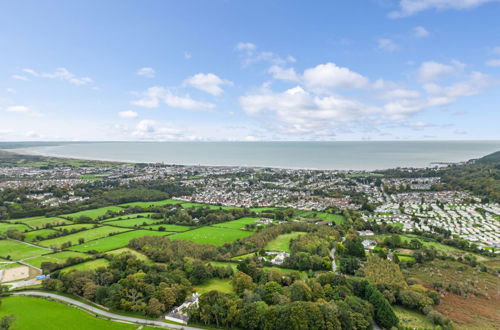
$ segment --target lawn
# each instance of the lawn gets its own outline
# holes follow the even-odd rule
[[[122,228],[107,226],[103,226],[97,228],[91,229],[76,233],[39,242],[40,245],[49,247],[53,246],[60,247],[64,243],[70,241],[74,245],[78,244],[80,238],[84,238],[86,242],[100,238],[107,237],[111,233],[115,233],[130,230],[126,228]]]
[[[180,233],[174,234],[169,237],[172,239],[177,239],[186,240],[202,244],[209,244],[217,246],[221,246],[225,243],[234,241],[248,236],[252,234],[251,232],[232,229],[226,228],[220,228],[208,226]]]
[[[70,248],[70,250],[82,252],[93,250],[100,252],[104,252],[117,249],[128,245],[129,241],[133,239],[138,237],[149,236],[164,236],[170,233],[152,231],[140,230],[135,230],[120,234],[111,236],[96,240],[87,242],[83,244],[74,246]]]
[[[91,330],[95,329],[122,330],[130,330],[137,329],[136,325],[127,324],[109,321],[95,317],[85,312],[69,306],[57,302],[39,298],[29,297],[6,297],[2,299],[2,307],[0,310],[0,316],[4,316],[11,313],[17,317],[11,329],[20,330],[42,329],[45,330],[58,330],[62,329],[69,330]]]
[[[72,222],[68,220],[60,218],[54,217],[32,217],[30,218],[25,218],[13,220],[10,220],[10,222],[20,222],[25,224],[29,226],[34,229],[38,229],[45,228],[46,224],[54,225],[58,225],[71,224]]]
[[[202,284],[195,287],[196,292],[202,294],[210,291],[215,290],[225,293],[231,293],[234,291],[233,290],[230,279],[222,279],[214,278],[209,280]]]
[[[166,230],[163,231],[172,232],[179,232],[186,231],[191,229],[191,227],[187,226],[176,225],[168,224],[159,224],[155,225],[150,225],[141,227],[144,229],[159,230],[161,230],[158,228],[162,227]]]
[[[265,250],[274,251],[279,251],[290,252],[290,241],[295,238],[299,236],[305,234],[302,232],[290,232],[292,233],[284,234],[280,235],[273,240],[268,243],[265,247]]]
[[[337,224],[343,224],[345,221],[345,217],[341,215],[336,214],[332,214],[323,212],[318,212],[317,215],[317,217],[325,220],[326,221],[331,221],[336,223]]]
[[[31,242],[35,240],[39,237],[43,238],[41,239],[46,239],[49,235],[53,234],[58,233],[58,231],[51,229],[39,229],[41,230],[37,230],[25,233],[25,241]]]
[[[161,220],[159,219],[154,219],[146,218],[142,217],[144,218],[135,218],[120,220],[110,221],[106,221],[105,224],[109,225],[127,227],[138,227],[144,225],[144,224],[149,225],[157,223]]]
[[[410,328],[426,329],[428,328],[433,329],[434,325],[428,320],[426,316],[418,312],[404,308],[400,306],[392,306],[393,309],[400,321],[400,325]]]
[[[41,264],[44,262],[65,263],[68,258],[80,257],[83,258],[89,258],[90,255],[82,253],[70,251],[63,251],[56,253],[48,254],[41,256],[39,256],[25,260],[25,262],[29,264],[38,268],[41,268]]]
[[[88,261],[78,264],[67,267],[62,269],[61,272],[63,273],[67,273],[73,270],[93,270],[97,269],[101,267],[107,267],[109,263],[110,262],[106,259],[102,258],[101,259],[97,259]]]
[[[259,218],[246,217],[235,220],[221,223],[219,223],[212,226],[216,227],[220,227],[236,229],[244,229],[246,224],[254,224]]]
[[[137,251],[130,248],[124,247],[125,248],[121,248],[114,250],[113,250],[106,252],[106,254],[117,255],[119,255],[125,253],[131,254],[135,256],[140,260],[147,261],[149,261],[148,257],[145,255]]]
[[[34,256],[50,253],[51,251],[26,244],[15,241],[7,240],[0,240],[0,257],[6,258],[9,254],[12,260],[18,260]]]
[[[119,220],[133,219],[140,218],[150,218],[153,213],[151,212],[143,212],[139,213],[127,214],[114,217],[104,220],[104,222]]]
[[[104,215],[109,211],[118,212],[124,209],[118,206],[107,206],[109,207],[105,207],[94,209],[82,211],[77,212],[69,214],[59,215],[62,217],[70,218],[75,219],[81,216],[87,216],[93,219],[97,219],[99,217]]]
[[[0,233],[4,233],[9,229],[11,228],[16,229],[21,232],[24,232],[31,229],[29,227],[23,224],[2,223],[0,223],[0,224]]]

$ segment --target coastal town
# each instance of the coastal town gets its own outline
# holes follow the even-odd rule
[[[193,166],[177,166],[161,164],[117,164],[110,166],[64,166],[38,167],[30,166],[0,167],[0,189],[26,189],[26,198],[42,205],[56,206],[71,203],[84,203],[89,198],[82,188],[117,183],[122,185],[159,180],[175,182],[192,189],[191,195],[173,197],[180,201],[239,207],[271,207],[313,211],[336,210],[363,210],[362,219],[378,224],[388,224],[398,227],[402,232],[423,231],[433,231],[438,228],[448,230],[451,234],[475,243],[480,247],[500,248],[500,204],[483,202],[477,197],[463,191],[456,190],[436,189],[440,182],[440,177],[395,178],[376,173],[346,171],[237,167]]]

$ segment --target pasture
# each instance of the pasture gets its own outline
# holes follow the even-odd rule
[[[68,220],[56,217],[30,217],[32,218],[27,218],[17,219],[14,221],[23,223],[34,229],[40,229],[45,228],[46,225],[51,225],[55,226],[58,225],[71,224],[72,222]],[[11,223],[15,220],[10,220]]]
[[[61,272],[63,273],[67,273],[74,270],[82,271],[83,270],[93,270],[97,269],[101,267],[106,267],[109,263],[109,261],[103,258],[99,258],[101,259],[97,259],[88,261],[70,266],[62,269]]]
[[[124,209],[118,206],[107,206],[109,207],[105,207],[94,209],[82,211],[77,212],[68,214],[60,215],[60,217],[75,219],[79,218],[81,216],[86,216],[91,218],[92,219],[96,219],[101,216],[103,216],[109,211],[118,212]]]
[[[18,260],[34,256],[50,253],[52,251],[25,244],[17,241],[7,240],[0,240],[0,257],[5,258],[8,256],[10,256],[12,260]]]
[[[234,291],[233,290],[230,279],[222,279],[214,278],[209,280],[208,280],[204,283],[195,287],[196,292],[201,294],[214,290],[225,293],[231,293]]]
[[[23,261],[35,267],[40,268],[42,263],[44,262],[61,263],[59,264],[65,263],[67,259],[77,257],[83,258],[87,258],[91,256],[83,253],[69,251],[60,251],[62,252],[53,253],[40,256],[33,257]]]
[[[157,201],[141,202],[133,202],[129,203],[121,204],[118,206],[125,207],[139,207],[146,208],[155,206],[170,205],[180,204],[185,203],[180,201],[169,199],[166,200]]]
[[[34,242],[32,241],[46,239],[49,235],[53,234],[58,233],[58,231],[51,229],[42,229],[38,230],[32,231],[25,233],[25,241],[30,242]]]
[[[110,221],[106,221],[105,224],[114,226],[129,227],[137,227],[145,225],[149,225],[154,224],[160,221],[161,220],[146,218],[133,218],[129,219],[119,220]]]
[[[140,218],[150,218],[151,215],[155,213],[149,212],[143,212],[139,213],[127,214],[114,217],[104,220],[104,222],[119,220],[133,219]]]
[[[94,227],[94,224],[87,223],[84,223],[80,224],[71,224],[63,226],[54,227],[55,229],[63,231],[63,230],[67,230],[69,231],[73,230],[87,229]]]
[[[125,253],[131,254],[135,256],[140,260],[147,261],[149,261],[148,257],[145,255],[137,251],[130,248],[124,247],[125,248],[121,248],[114,250],[113,250],[106,252],[106,254],[115,255],[119,255]]]
[[[277,251],[290,252],[290,241],[295,238],[299,236],[305,234],[302,232],[291,232],[293,233],[284,234],[280,235],[273,240],[268,243],[265,247],[265,250],[273,251]]]
[[[180,232],[184,231],[189,230],[192,228],[188,226],[175,225],[169,224],[155,224],[157,225],[152,225],[144,226],[141,228],[146,229],[156,230],[159,231],[161,226],[162,227],[164,228],[164,231],[171,232]]]
[[[69,249],[73,251],[84,252],[94,250],[100,252],[104,252],[117,249],[126,246],[129,242],[131,240],[138,237],[149,236],[165,236],[170,233],[141,230],[135,230],[107,237],[91,241],[78,245],[72,247]]]
[[[16,229],[21,232],[24,232],[31,229],[29,227],[23,224],[19,224],[5,223],[1,222],[3,223],[0,223],[0,233],[4,233],[9,229]]]
[[[220,223],[213,225],[215,227],[219,227],[237,229],[244,229],[246,224],[255,224],[255,222],[259,220],[259,218],[249,217],[245,217],[236,220]]]
[[[0,310],[0,318],[8,314],[12,314],[16,316],[16,320],[11,329],[22,330],[38,329],[51,330],[58,330],[62,329],[69,330],[96,330],[100,329],[119,330],[135,330],[137,326],[133,325],[109,321],[95,317],[81,310],[65,305],[61,303],[44,299],[31,297],[2,297],[2,307]]]
[[[59,247],[66,242],[70,242],[74,245],[78,244],[80,238],[84,238],[85,242],[109,236],[109,234],[113,233],[117,233],[130,230],[126,228],[121,228],[109,226],[103,226],[97,228],[91,229],[76,233],[39,242],[40,245],[49,247],[54,246]]]
[[[173,239],[177,239],[186,240],[202,244],[209,244],[217,246],[222,246],[224,243],[231,242],[241,239],[248,236],[252,234],[251,232],[233,229],[225,228],[220,228],[207,226],[205,227],[200,227],[200,228],[171,235],[170,238]]]

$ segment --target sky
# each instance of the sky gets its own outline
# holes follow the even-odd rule
[[[170,1],[166,0],[0,1],[0,141],[100,141],[240,141],[439,140],[500,139],[500,0],[331,0],[327,1],[263,0],[196,0]]]

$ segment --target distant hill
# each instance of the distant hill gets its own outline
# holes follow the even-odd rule
[[[500,151],[497,151],[497,152],[487,155],[481,158],[476,160],[476,163],[483,164],[489,164],[496,163],[500,163]]]

